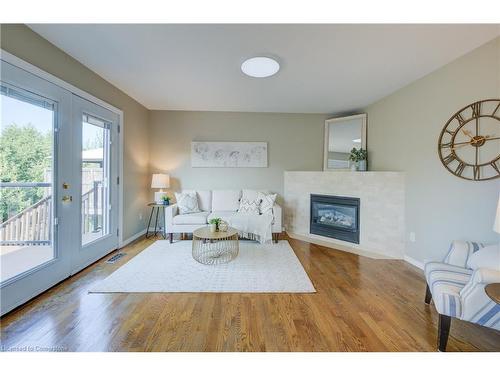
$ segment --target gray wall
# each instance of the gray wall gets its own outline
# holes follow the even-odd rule
[[[151,111],[150,120],[150,161],[152,172],[168,172],[171,176],[172,190],[191,188],[207,189],[228,188],[266,188],[283,195],[283,171],[288,170],[302,171],[315,170],[322,170],[323,156],[323,143],[324,121],[327,115],[304,114],[252,113],[224,112],[157,111]],[[268,141],[268,168],[191,168],[190,161],[191,141]]]
[[[443,166],[438,158],[437,143],[440,132],[447,120],[459,109],[477,100],[500,97],[500,37],[368,107],[368,144],[370,168],[374,170],[406,171],[406,221],[407,241],[409,232],[416,232],[416,242],[407,242],[406,253],[417,260],[441,258],[445,254],[452,239],[464,239],[497,242],[499,237],[492,229],[500,185],[500,180],[478,182],[466,181],[451,174]]]
[[[123,234],[124,240],[145,228],[144,219],[139,220],[139,213],[146,215],[146,202],[150,200],[149,191],[150,177],[148,169],[149,156],[148,137],[148,110],[137,102],[74,59],[44,39],[24,25],[8,24],[0,25],[1,48],[26,61],[67,82],[107,102],[124,111],[124,148],[123,153],[124,175],[122,179],[124,186],[124,212],[123,217],[124,223]]]

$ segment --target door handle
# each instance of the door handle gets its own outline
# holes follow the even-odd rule
[[[68,202],[72,202],[72,196],[70,195],[66,195],[62,197],[62,201],[66,203]]]

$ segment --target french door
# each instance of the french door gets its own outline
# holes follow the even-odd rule
[[[72,123],[75,130],[72,140],[73,179],[75,198],[72,203],[78,213],[76,220],[79,228],[77,238],[78,249],[74,253],[72,264],[72,273],[77,272],[114,249],[118,247],[118,150],[118,115],[104,108],[73,94],[72,107]]]
[[[118,197],[117,185],[118,169],[118,115],[106,109],[75,95],[63,88],[2,60],[1,65],[0,182],[0,313],[4,314],[115,249],[118,245],[117,227]]]

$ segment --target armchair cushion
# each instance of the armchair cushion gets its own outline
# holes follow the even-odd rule
[[[460,297],[462,301],[463,309],[461,319],[469,321],[498,330],[500,330],[500,304],[496,303],[487,296],[485,290],[485,286],[492,283],[500,283],[500,271],[483,268],[478,268],[473,274],[470,280],[460,293]]]
[[[500,245],[492,245],[482,248],[469,256],[467,263],[467,267],[471,269],[475,270],[479,268],[486,268],[500,271]]]
[[[466,241],[454,240],[451,244],[448,252],[444,260],[444,263],[465,268],[467,267],[467,261],[469,256],[485,246],[482,243]]]
[[[469,281],[473,271],[460,267],[437,262],[430,262],[425,265],[425,274],[428,285],[431,291],[435,306],[437,311],[441,314],[454,317],[460,317],[462,313],[462,306],[460,296],[460,292]]]

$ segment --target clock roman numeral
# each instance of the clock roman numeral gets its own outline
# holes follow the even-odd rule
[[[465,163],[461,162],[459,162],[459,164],[455,170],[455,174],[460,175],[462,174],[466,166]]]
[[[472,117],[475,118],[479,117],[481,113],[481,102],[478,102],[471,105],[472,114]]]
[[[456,155],[453,153],[451,153],[443,159],[443,162],[447,165],[451,163],[452,161],[456,160]]]
[[[456,133],[456,131],[452,131],[447,129],[447,130],[444,131],[452,136],[454,136]]]
[[[495,114],[500,107],[500,102],[496,107],[494,111],[492,112],[491,116],[495,116]]]
[[[461,114],[462,113],[460,113],[456,115],[456,118],[460,125],[463,125],[465,122],[465,120]]]
[[[473,168],[473,176],[474,180],[479,180],[480,178],[480,166],[476,165],[474,165]]]
[[[450,142],[446,143],[441,144],[441,147],[444,148],[448,148],[452,147],[452,143]]]
[[[496,161],[491,162],[490,164],[494,169],[497,173],[498,174],[500,175],[500,170],[496,164]]]

